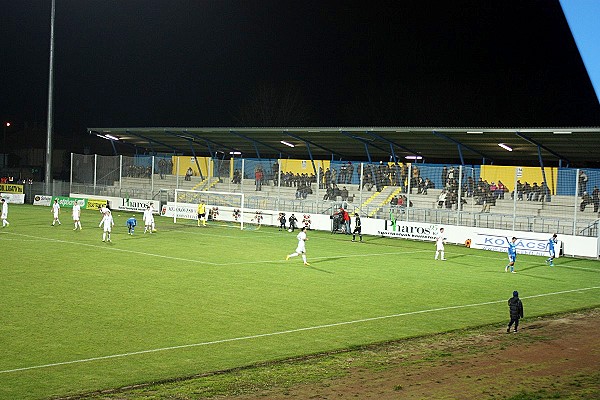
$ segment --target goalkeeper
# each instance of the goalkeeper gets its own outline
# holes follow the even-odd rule
[[[126,225],[128,229],[128,233],[129,235],[133,235],[136,224],[137,226],[137,221],[134,214],[134,216],[130,217],[126,222]]]
[[[197,208],[197,226],[200,226],[201,221],[203,226],[206,226],[206,208],[205,204],[203,200],[201,200]]]

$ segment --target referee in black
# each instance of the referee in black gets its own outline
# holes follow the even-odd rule
[[[356,213],[354,214],[355,218],[355,227],[353,231],[353,236],[352,241],[355,242],[356,236],[356,234],[358,234],[360,239],[360,242],[363,242],[363,239],[361,231],[361,222],[360,217],[358,213]]]

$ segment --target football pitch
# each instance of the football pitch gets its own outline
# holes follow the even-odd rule
[[[434,261],[435,243],[365,236],[364,243],[350,242],[351,236],[309,230],[306,244],[309,266],[304,266],[300,257],[284,260],[296,247],[296,234],[270,227],[241,229],[216,222],[198,228],[195,222],[156,217],[157,233],[144,235],[142,226],[137,227],[134,235],[128,235],[125,222],[133,213],[141,225],[141,213],[114,212],[115,224],[111,243],[103,243],[98,211],[82,210],[82,231],[74,231],[69,209],[62,209],[61,226],[52,226],[51,208],[10,204],[8,228],[0,228],[0,305],[0,399],[35,399],[64,396],[155,381],[181,378],[240,366],[488,324],[497,324],[499,333],[503,332],[508,321],[507,299],[518,289],[525,307],[524,327],[530,317],[600,306],[600,261],[566,258],[556,259],[554,268],[546,265],[543,257],[518,255],[515,274],[505,273],[506,255],[446,244],[446,261]]]

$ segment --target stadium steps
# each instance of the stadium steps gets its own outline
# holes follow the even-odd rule
[[[394,187],[388,187],[392,191],[384,200],[379,203],[377,207],[373,209],[369,212],[368,216],[371,217],[375,216],[378,211],[385,205],[390,203],[391,199],[402,191],[402,187],[397,187],[395,190]],[[381,194],[388,189],[387,185],[382,191]]]
[[[378,192],[377,191],[362,203],[358,208],[360,210],[367,207],[377,198],[385,192],[387,191],[388,187],[389,186],[384,186],[382,189],[382,191]]]
[[[202,187],[207,184],[208,180],[208,178],[206,178],[202,180],[199,183],[194,186],[193,186],[191,190],[201,191],[203,190],[207,190],[209,189]]]

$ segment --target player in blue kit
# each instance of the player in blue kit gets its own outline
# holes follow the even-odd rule
[[[546,261],[546,263],[550,266],[554,266],[553,261],[555,257],[555,244],[557,244],[557,234],[554,234],[548,241],[548,247],[549,257]]]
[[[509,263],[505,268],[505,272],[508,272],[509,268],[511,273],[516,273],[514,270],[514,266],[516,259],[516,254],[517,256],[516,249],[516,237],[512,237],[512,241],[508,241],[508,237],[507,239],[508,247],[508,255]]]
[[[135,227],[137,224],[137,222],[135,216],[133,216],[126,221],[126,225],[128,229],[128,233],[129,235],[133,235]]]

